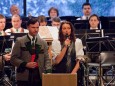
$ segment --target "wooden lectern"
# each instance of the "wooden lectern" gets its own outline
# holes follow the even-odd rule
[[[43,72],[42,77],[42,86],[77,86],[77,74],[66,74],[68,73],[62,74],[56,74],[58,73],[52,74],[44,74]]]

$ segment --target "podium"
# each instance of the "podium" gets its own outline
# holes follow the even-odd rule
[[[44,74],[43,72],[42,77],[42,86],[77,86],[77,74],[69,74],[65,73],[65,74],[60,73],[58,74],[59,73],[49,74]]]

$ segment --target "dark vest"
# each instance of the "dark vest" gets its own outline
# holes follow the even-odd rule
[[[54,65],[53,70],[54,73],[67,73],[67,65],[66,67],[67,59],[67,50],[66,53],[63,58],[61,62],[58,64]],[[71,73],[76,64],[76,55],[75,46],[75,42],[72,47],[71,54],[70,52],[71,62],[71,68],[70,71],[71,69]]]

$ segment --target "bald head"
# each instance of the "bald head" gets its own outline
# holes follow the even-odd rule
[[[21,26],[22,21],[19,15],[15,14],[16,15],[13,15],[11,20],[12,24],[13,27],[16,28],[20,28]]]
[[[19,13],[19,9],[16,5],[12,5],[10,8],[10,11],[12,15],[17,14],[19,15],[20,11]]]

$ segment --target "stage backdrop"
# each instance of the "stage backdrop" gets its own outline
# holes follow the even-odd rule
[[[27,17],[29,13],[33,16],[44,15],[48,16],[48,9],[53,6],[57,8],[59,11],[60,16],[82,16],[82,8],[81,8],[83,3],[87,1],[85,0],[26,0],[27,7],[26,8],[27,15],[26,15]],[[95,13],[99,15],[100,16],[115,16],[115,0],[90,0],[88,1],[92,4],[92,8],[93,12],[91,13]],[[24,9],[23,8],[24,4],[23,1],[25,0],[0,0],[0,13],[4,14],[6,16],[10,16],[11,14],[10,15],[10,10],[9,10],[11,5],[14,4],[16,4],[20,9],[21,15],[25,14],[24,13]]]
[[[24,11],[23,6],[23,0],[0,0],[0,13],[5,15],[6,16],[11,16],[10,11],[10,7],[12,4],[16,4],[20,9],[20,15],[23,15]]]

